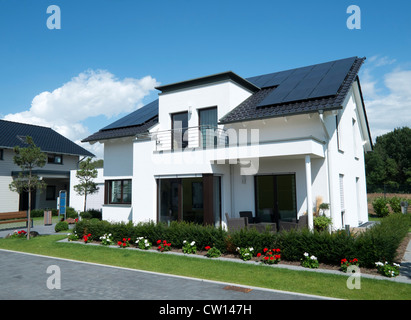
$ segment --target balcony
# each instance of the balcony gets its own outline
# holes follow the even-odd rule
[[[169,151],[182,151],[186,149],[210,149],[223,147],[227,147],[229,143],[228,133],[225,129],[209,126],[197,126],[195,127],[191,127],[174,129],[156,132],[152,134],[152,140],[156,140],[155,149],[156,152]]]

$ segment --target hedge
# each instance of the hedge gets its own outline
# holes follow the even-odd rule
[[[396,250],[406,235],[411,224],[411,215],[391,214],[378,224],[355,236],[348,234],[344,231],[339,231],[331,233],[315,231],[311,233],[308,229],[285,231],[274,234],[268,232],[260,233],[254,229],[237,231],[229,233],[223,229],[186,222],[172,222],[168,227],[166,224],[153,222],[133,224],[132,222],[111,223],[95,219],[87,220],[82,220],[76,224],[74,230],[79,235],[91,233],[93,240],[99,241],[100,236],[110,232],[116,242],[126,236],[134,240],[138,237],[145,237],[154,244],[158,239],[170,241],[174,248],[181,248],[184,240],[195,241],[198,249],[202,250],[206,246],[216,247],[223,253],[236,253],[236,248],[253,247],[255,253],[262,252],[263,248],[281,248],[282,260],[299,261],[305,252],[316,256],[320,262],[330,264],[339,265],[342,258],[352,259],[357,257],[362,267],[375,267],[374,263],[378,261],[387,261],[391,264],[395,259]]]

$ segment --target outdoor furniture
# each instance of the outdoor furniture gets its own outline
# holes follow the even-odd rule
[[[238,218],[230,218],[228,215],[228,213],[225,213],[226,216],[228,231],[236,231],[247,227],[248,223],[248,219],[246,217]]]
[[[308,215],[302,215],[298,221],[297,222],[294,218],[293,221],[284,221],[280,220],[279,223],[279,229],[280,231],[285,230],[297,229],[301,229],[305,227],[308,227]]]
[[[254,228],[259,232],[262,233],[268,230],[268,232],[272,233],[276,233],[277,231],[277,227],[276,223],[265,222],[261,222],[259,223],[249,224],[248,227],[249,229]]]
[[[29,220],[28,217],[28,212],[24,211],[19,211],[17,212],[12,212],[0,213],[0,224],[14,223],[17,222],[26,222],[26,227],[28,227]],[[31,227],[33,227],[33,219],[30,219],[31,223]]]
[[[251,224],[255,222],[254,220],[255,220],[253,216],[251,211],[241,211],[239,212],[240,216],[240,217],[244,217],[248,218],[248,223]]]

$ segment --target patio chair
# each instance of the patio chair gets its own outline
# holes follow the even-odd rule
[[[228,231],[236,231],[247,227],[248,223],[248,219],[246,217],[236,218],[230,218],[226,212],[225,216],[226,214],[227,225]]]
[[[239,214],[241,218],[246,217],[248,220],[248,224],[250,224],[255,223],[254,218],[251,211],[240,211]]]
[[[299,229],[299,230],[304,228],[308,226],[308,215],[304,215],[300,217],[298,221],[297,222],[294,218],[293,221],[284,221],[280,220],[279,223],[279,229],[280,231],[284,230]]]

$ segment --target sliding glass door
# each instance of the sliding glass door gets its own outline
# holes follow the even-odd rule
[[[262,222],[274,222],[278,224],[279,220],[286,221],[291,221],[297,218],[296,197],[295,174],[284,174],[282,175],[265,175],[255,176],[255,189],[256,211],[256,218]]]
[[[182,221],[193,222],[199,224],[215,224],[221,221],[220,177],[209,175],[205,175],[202,177],[167,179],[158,179],[158,220],[161,222]]]

